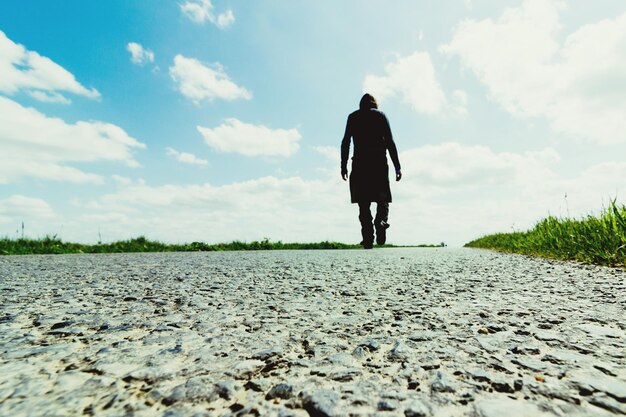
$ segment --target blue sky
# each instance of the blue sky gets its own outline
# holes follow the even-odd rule
[[[621,1],[545,0],[488,1],[484,0],[430,1],[254,2],[217,0],[64,2],[6,0],[0,3],[0,235],[15,236],[23,220],[28,236],[56,234],[65,239],[92,243],[142,235],[171,242],[270,239],[289,241],[360,241],[356,207],[350,204],[347,186],[339,177],[338,149],[348,113],[355,109],[362,92],[374,93],[391,123],[403,167],[404,179],[391,185],[394,199],[391,209],[389,240],[393,243],[427,243],[445,241],[456,246],[485,233],[529,227],[547,213],[576,216],[599,210],[611,198],[624,196],[626,136],[626,5]]]

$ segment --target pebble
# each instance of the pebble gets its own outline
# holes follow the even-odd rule
[[[435,376],[431,383],[431,390],[434,392],[451,393],[456,391],[456,385],[451,379],[451,377],[438,370]]]
[[[319,417],[333,417],[337,409],[337,404],[339,401],[339,395],[333,391],[325,389],[319,389],[310,392],[306,391],[302,393],[302,404],[304,409],[308,412],[310,416]]]

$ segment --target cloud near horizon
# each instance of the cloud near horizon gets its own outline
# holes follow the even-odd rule
[[[80,84],[70,72],[50,59],[35,52],[27,50],[23,45],[15,43],[8,38],[4,32],[0,31],[0,93],[12,95],[23,90],[36,100],[44,102],[67,104],[71,101],[61,93],[70,93],[92,99],[100,98],[100,93],[94,88],[89,89]]]
[[[244,123],[235,118],[228,118],[221,125],[214,128],[198,126],[197,129],[203,137],[206,144],[219,152],[236,153],[249,157],[262,156],[277,156],[286,157],[298,152],[301,135],[297,129],[272,129],[266,126]]]
[[[549,214],[580,216],[598,210],[598,203],[626,189],[621,180],[626,174],[626,163],[598,164],[581,173],[567,177],[557,175],[553,169],[560,161],[558,154],[551,147],[537,152],[497,152],[487,147],[450,142],[439,145],[428,145],[401,152],[400,157],[405,167],[405,175],[400,183],[392,183],[392,193],[390,242],[406,244],[447,242],[457,246],[486,233],[531,227],[537,220]],[[220,185],[205,184],[179,184],[150,185],[141,181],[121,181],[118,190],[79,204],[84,218],[96,221],[111,239],[123,239],[151,231],[148,237],[172,242],[200,240],[212,243],[223,241],[261,239],[265,237],[286,241],[306,241],[335,240],[358,243],[359,233],[356,207],[350,203],[348,185],[339,178],[338,170],[331,170],[325,179],[309,180],[296,176],[278,178],[271,176]],[[612,181],[597,181],[611,175]]]
[[[60,181],[78,183],[102,183],[103,179],[97,175],[82,171],[67,164],[74,162],[94,162],[99,161],[122,162],[131,167],[139,165],[132,153],[133,149],[142,149],[146,146],[130,136],[121,128],[113,124],[96,121],[79,121],[73,124],[69,124],[59,118],[49,117],[32,108],[25,107],[10,99],[0,96],[0,146],[2,150],[3,162],[0,166],[0,184],[12,183],[24,177],[29,177],[52,181]]]

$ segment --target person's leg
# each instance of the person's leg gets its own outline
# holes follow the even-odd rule
[[[370,202],[359,202],[359,218],[361,225],[361,231],[363,240],[362,245],[363,243],[364,248],[372,248],[374,239],[374,230],[372,222],[372,216],[370,210]]]
[[[376,240],[377,244],[381,245],[385,244],[386,240],[386,229],[389,228],[388,220],[389,208],[389,203],[383,202],[379,202],[377,205],[377,210],[375,219],[374,224],[376,228]]]

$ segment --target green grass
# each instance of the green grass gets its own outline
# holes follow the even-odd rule
[[[185,244],[168,244],[149,240],[142,236],[128,240],[93,245],[65,242],[54,236],[48,236],[41,239],[16,239],[4,238],[0,239],[0,255],[52,254],[87,253],[114,253],[137,252],[186,252],[209,251],[224,251],[285,250],[303,249],[307,250],[318,249],[361,249],[360,245],[347,244],[327,241],[315,243],[284,243],[280,241],[272,242],[267,239],[260,241],[247,242],[235,241],[228,243],[208,244],[200,242],[196,242]],[[417,245],[417,247],[438,247],[438,245]],[[391,245],[384,245],[381,247],[398,247]]]
[[[590,215],[580,219],[559,218],[550,216],[538,222],[533,229],[525,232],[501,233],[485,236],[467,243],[466,247],[482,248],[565,260],[573,260],[591,264],[614,266],[626,266],[626,205],[618,206],[613,200],[609,207],[605,209],[597,216]]]

